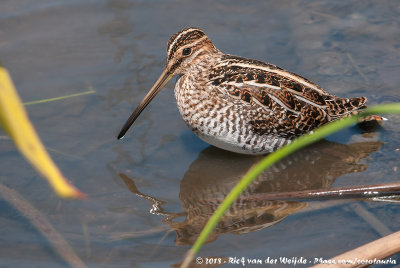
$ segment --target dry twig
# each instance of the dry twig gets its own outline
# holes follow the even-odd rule
[[[83,262],[76,254],[67,241],[63,238],[61,234],[57,232],[54,228],[42,214],[41,212],[34,207],[27,201],[18,193],[14,190],[0,184],[0,197],[12,205],[26,217],[32,224],[43,236],[47,238],[52,247],[59,255],[63,259],[72,267],[77,268],[83,268],[87,267]]]

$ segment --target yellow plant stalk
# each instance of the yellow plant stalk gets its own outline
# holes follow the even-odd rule
[[[39,173],[45,177],[58,195],[64,198],[83,198],[85,195],[68,182],[52,160],[42,144],[29,119],[21,101],[17,93],[7,70],[0,66],[0,124],[11,138],[13,139],[17,147],[26,158],[36,169]]]

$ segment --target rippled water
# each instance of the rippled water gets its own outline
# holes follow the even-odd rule
[[[224,52],[267,61],[307,77],[330,92],[343,97],[366,95],[370,104],[400,101],[400,4],[394,1],[353,1],[349,2],[315,1],[136,1],[119,0],[99,1],[54,0],[20,1],[2,0],[0,4],[0,61],[10,72],[22,99],[26,102],[92,90],[97,93],[53,102],[27,106],[30,117],[48,150],[65,175],[79,188],[91,196],[86,201],[64,201],[55,196],[44,181],[34,172],[1,131],[0,145],[0,182],[17,191],[42,212],[70,244],[87,265],[95,267],[174,267],[182,261],[183,256],[216,206],[251,165],[260,158],[236,155],[210,147],[194,136],[180,118],[173,95],[173,82],[169,83],[144,112],[123,141],[117,141],[116,134],[131,112],[160,74],[165,63],[165,45],[171,35],[184,27],[195,26],[204,29],[216,46]],[[199,256],[242,257],[265,259],[281,257],[328,258],[400,229],[398,204],[355,200],[339,203],[335,201],[309,202],[265,200],[259,197],[264,193],[390,182],[399,179],[399,116],[389,115],[389,120],[378,132],[363,134],[357,126],[341,132],[284,160],[260,176],[224,218]],[[23,215],[6,202],[0,201],[0,267],[67,267],[48,242]],[[386,228],[378,227],[360,215],[360,209],[370,211]],[[400,255],[394,257],[400,263]]]

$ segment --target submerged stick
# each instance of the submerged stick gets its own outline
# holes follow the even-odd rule
[[[350,204],[350,208],[372,228],[381,236],[385,236],[391,234],[393,231],[388,228],[383,222],[367,209],[360,203],[353,203],[355,204]]]
[[[61,234],[57,232],[54,228],[42,214],[41,212],[34,207],[19,194],[15,191],[1,184],[0,185],[0,197],[12,205],[26,217],[30,222],[43,236],[47,238],[53,249],[58,253],[60,257],[68,263],[71,267],[78,268],[83,268],[87,267],[83,262],[76,254],[67,241],[63,238]]]
[[[242,199],[282,200],[283,199],[307,199],[311,200],[316,199],[322,199],[345,198],[369,198],[378,197],[396,194],[400,195],[400,182],[391,183],[368,185],[350,186],[327,189],[308,190],[291,192],[271,193],[255,194],[241,198]]]
[[[302,200],[311,201],[329,199],[349,199],[366,198],[389,197],[397,196],[400,197],[400,182],[391,183],[368,185],[349,186],[327,189],[318,189],[288,192],[268,193],[260,193],[237,197],[241,201],[266,200]],[[199,200],[199,202],[223,202],[223,197],[211,200]]]

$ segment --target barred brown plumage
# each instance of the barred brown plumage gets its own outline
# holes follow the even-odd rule
[[[195,28],[187,28],[172,35],[167,44],[167,58],[166,67],[160,77],[132,114],[120,132],[118,138],[122,138],[126,132],[147,105],[174,75],[181,75],[175,86],[175,96],[178,108],[185,122],[194,133],[205,141],[217,147],[235,152],[247,154],[263,154],[271,152],[290,142],[294,138],[310,131],[326,123],[349,115],[365,107],[367,99],[363,97],[349,98],[341,98],[330,94],[314,83],[304,77],[285,70],[272,64],[231,55],[225,54],[218,50],[202,30]]]

